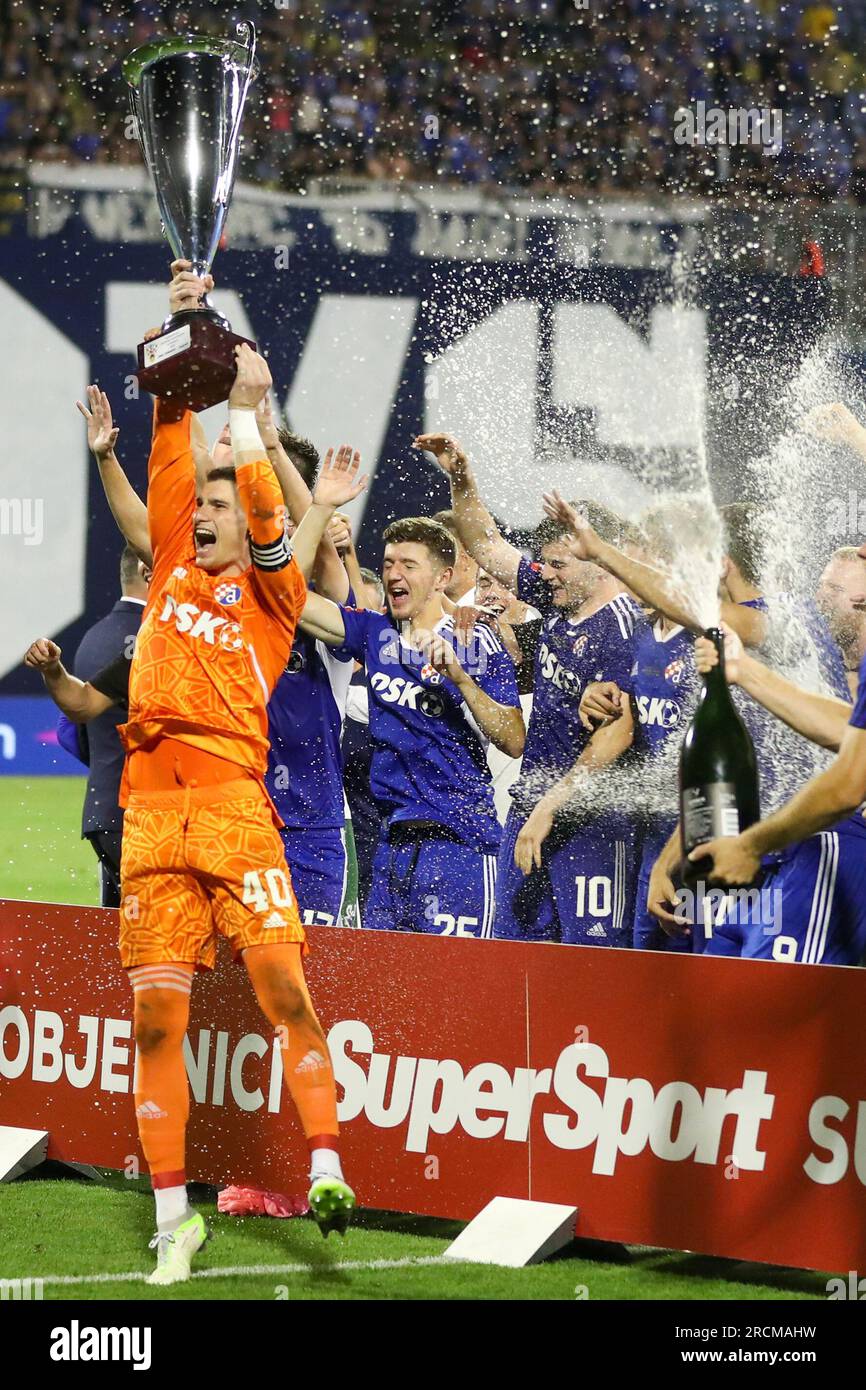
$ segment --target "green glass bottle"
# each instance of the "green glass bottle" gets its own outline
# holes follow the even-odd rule
[[[692,890],[700,879],[707,880],[709,864],[691,864],[687,855],[698,845],[717,838],[737,835],[760,818],[759,782],[756,757],[751,736],[734,703],[726,678],[723,633],[712,627],[703,634],[715,644],[719,659],[718,665],[702,676],[703,685],[696,710],[682,745],[679,770],[681,828],[684,848],[683,881]]]

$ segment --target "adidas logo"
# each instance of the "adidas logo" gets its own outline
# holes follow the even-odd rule
[[[280,928],[286,925],[285,918],[279,912],[273,911],[269,915],[263,922],[263,928],[270,929]]]
[[[588,929],[586,935],[589,936],[606,938],[606,933],[603,927],[599,924],[598,924]]]
[[[187,576],[187,569],[181,566],[177,566],[172,572],[172,576],[178,579],[185,579]]]
[[[154,1120],[167,1117],[167,1112],[163,1110],[153,1101],[145,1101],[136,1109],[136,1114],[137,1118]]]
[[[309,1072],[328,1066],[325,1058],[316,1050],[311,1050],[303,1057],[301,1061],[294,1069],[295,1073]]]

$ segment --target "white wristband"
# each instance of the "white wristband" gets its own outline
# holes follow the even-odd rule
[[[235,449],[254,453],[266,458],[266,451],[259,432],[255,411],[251,409],[237,408],[229,408],[229,421],[232,445]]]

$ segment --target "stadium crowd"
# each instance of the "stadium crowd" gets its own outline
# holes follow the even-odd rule
[[[866,200],[866,4],[861,0],[784,4],[779,0],[674,0],[663,6],[652,0],[589,0],[439,0],[413,8],[394,0],[331,0],[173,5],[159,0],[11,0],[0,19],[0,164],[24,164],[34,160],[136,164],[120,62],[132,48],[172,32],[201,31],[227,35],[235,19],[250,17],[259,26],[262,70],[246,115],[242,173],[260,185],[292,191],[329,175],[372,179],[590,194],[633,192],[755,194],[767,199]],[[677,111],[700,101],[723,110],[765,108],[782,111],[781,147],[771,153],[753,144],[732,145],[723,167],[712,150],[674,140]]]
[[[413,441],[450,480],[453,508],[434,517],[397,518],[385,529],[381,577],[359,567],[347,517],[335,514],[309,568],[310,590],[287,661],[269,703],[267,791],[283,823],[282,841],[304,923],[580,944],[705,951],[782,960],[860,964],[866,950],[865,768],[858,763],[866,710],[856,682],[866,654],[866,545],[830,554],[816,594],[807,598],[764,592],[760,505],[742,502],[720,509],[725,535],[719,602],[729,644],[729,676],[758,754],[765,821],[738,836],[711,844],[706,870],[719,885],[759,882],[761,891],[717,897],[712,918],[685,904],[677,877],[682,851],[676,808],[676,759],[701,681],[716,652],[704,639],[688,575],[699,562],[688,551],[681,517],[661,503],[632,526],[596,503],[570,505],[551,493],[531,556],[512,542],[480,495],[467,454],[448,434],[427,434]],[[57,646],[41,638],[27,654],[67,716],[119,723],[129,703],[130,660],[137,623],[172,626],[213,645],[240,591],[224,582],[208,600],[221,614],[154,593],[143,603],[154,560],[147,508],[128,483],[113,448],[117,435],[106,394],[92,386],[81,409],[114,517],[126,538],[122,599],[110,621],[109,648],[90,637],[76,659],[77,680],[64,671]],[[276,471],[292,533],[316,504],[319,455],[315,445],[275,426],[266,395],[259,406],[254,444]],[[194,522],[198,566],[220,577],[221,510],[245,524],[235,490],[236,442],[228,425],[212,452],[194,431],[192,447],[202,494],[205,479],[223,487],[223,498],[199,500]],[[120,904],[118,757],[100,789],[89,793],[84,825],[107,874],[105,902]],[[806,428],[866,454],[866,432],[842,405],[813,411]],[[177,261],[169,297],[174,311],[195,304],[203,282]],[[841,753],[833,763],[803,756],[808,744]],[[328,477],[353,452],[344,446],[319,475]]]

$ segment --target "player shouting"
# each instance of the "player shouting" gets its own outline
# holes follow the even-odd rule
[[[182,1050],[194,970],[214,967],[218,931],[243,960],[264,1014],[282,1033],[284,1074],[312,1154],[310,1206],[324,1233],[344,1227],[355,1200],[339,1166],[335,1084],[327,1047],[301,969],[305,939],[273,810],[263,782],[268,754],[266,701],[285,666],[306,594],[304,576],[283,532],[281,494],[256,427],[254,410],[271,385],[265,361],[241,344],[228,408],[236,469],[212,469],[197,499],[189,413],[158,400],[148,478],[148,516],[155,570],[131,674],[129,721],[124,727],[128,789],[122,864],[121,958],[133,984],[138,1065],[136,1103],[141,1142],[151,1172],[157,1207],[157,1267],[149,1282],[166,1285],[189,1277],[191,1259],[207,1237],[203,1219],[188,1206],[184,1162],[189,1097]],[[358,459],[344,450],[321,474],[305,527],[298,527],[293,547],[310,564],[332,510],[359,494]]]
[[[480,497],[468,459],[458,443],[445,434],[425,434],[414,440],[415,446],[433,454],[450,481],[454,511],[464,546],[481,567],[542,613],[543,621],[535,657],[534,696],[520,778],[514,787],[498,860],[494,936],[597,945],[628,944],[630,864],[634,851],[633,828],[620,816],[610,825],[604,816],[557,828],[556,848],[548,841],[543,861],[539,847],[551,828],[554,810],[543,804],[540,815],[550,815],[544,835],[536,830],[530,847],[520,838],[545,794],[567,772],[590,739],[578,713],[581,694],[588,683],[605,677],[622,682],[632,666],[638,610],[616,579],[572,555],[566,526],[545,522],[538,535],[542,564],[531,563],[502,535]],[[601,507],[593,510],[616,534],[621,524]],[[605,758],[618,756],[616,747]]]
[[[376,855],[364,922],[367,928],[425,931],[445,935],[490,936],[493,917],[496,854],[501,837],[485,753],[488,740],[514,758],[523,751],[524,728],[513,664],[492,631],[478,623],[470,645],[459,644],[442,600],[454,572],[455,544],[443,526],[427,518],[403,518],[386,527],[383,578],[390,615],[342,607],[309,593],[301,625],[324,643],[342,648],[365,665],[372,741],[371,791],[387,811],[387,829]]]

